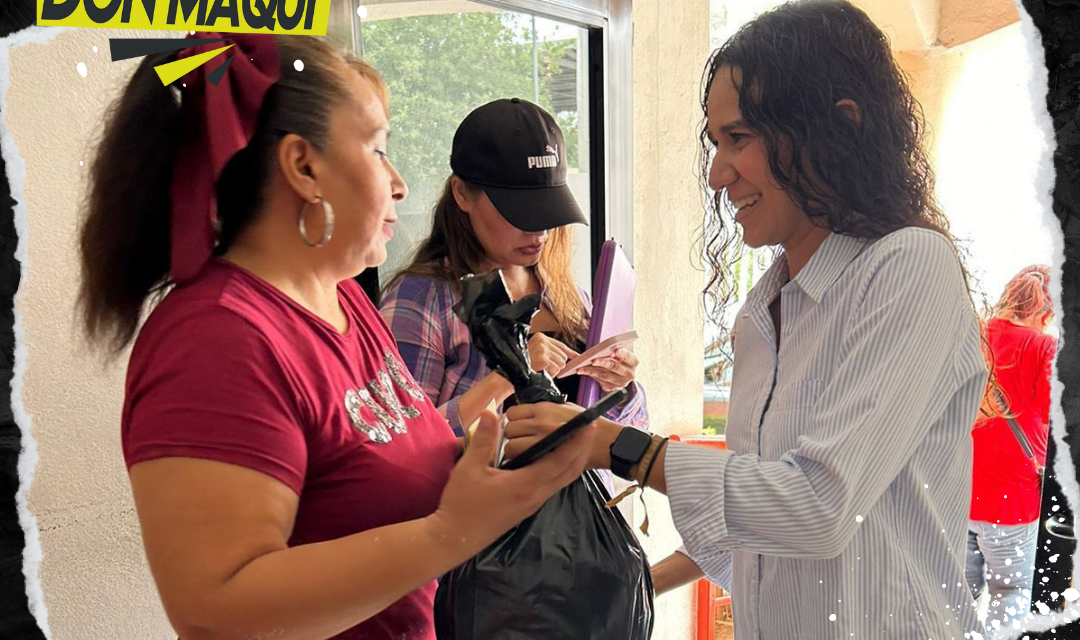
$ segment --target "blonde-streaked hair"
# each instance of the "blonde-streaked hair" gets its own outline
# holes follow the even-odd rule
[[[346,62],[349,67],[371,83],[388,116],[390,111],[389,94],[387,86],[384,80],[377,70],[371,65],[363,60],[349,53],[345,53],[344,56]]]
[[[425,277],[450,282],[460,294],[459,279],[463,276],[479,272],[486,254],[470,223],[469,218],[458,205],[453,194],[453,180],[460,180],[471,197],[482,192],[480,187],[452,175],[446,181],[440,197],[433,209],[432,228],[427,238],[421,242],[409,264],[388,280],[383,289],[383,294],[400,279],[409,276]],[[547,305],[564,335],[576,339],[583,335],[587,329],[584,311],[584,303],[574,283],[571,266],[572,230],[568,225],[551,230],[537,266],[531,268],[545,292]]]
[[[1019,272],[1007,283],[1000,298],[991,310],[991,317],[998,317],[1020,321],[1026,321],[1042,315],[1043,330],[1053,310],[1049,286],[1051,275],[1051,267],[1044,265],[1030,265]]]
[[[1040,321],[1041,329],[1045,330],[1048,322],[1053,313],[1053,306],[1049,288],[1051,269],[1045,265],[1031,265],[1019,271],[1005,286],[1002,294],[998,301],[989,311],[987,319],[999,318],[1021,322],[1026,322],[1037,317]],[[980,328],[983,335],[983,354],[990,372],[988,383],[988,389],[980,406],[979,424],[992,417],[1013,417],[1007,406],[1003,406],[995,393],[990,390],[992,386],[1008,402],[1007,393],[997,385],[995,374],[995,357],[988,344],[986,322],[980,322]]]

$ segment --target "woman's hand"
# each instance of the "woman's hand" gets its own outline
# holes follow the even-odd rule
[[[528,348],[531,366],[534,371],[545,371],[554,378],[565,367],[566,361],[580,354],[561,342],[542,333],[534,333],[528,343]]]
[[[537,511],[552,495],[579,477],[587,467],[594,429],[587,426],[562,445],[532,464],[518,470],[510,471],[493,468],[498,437],[498,420],[493,413],[484,410],[480,417],[480,423],[470,439],[470,444],[453,471],[443,492],[439,507],[428,519],[434,533],[451,541],[473,546],[472,556],[495,540],[503,533]]]
[[[522,453],[543,438],[560,427],[584,409],[571,403],[561,404],[543,402],[534,404],[518,405],[510,408],[505,415],[508,421],[504,428],[507,441],[504,451],[504,460],[508,460]],[[610,445],[623,427],[604,418],[600,418],[593,423],[596,433],[586,445],[590,449],[588,453],[588,468],[610,468]],[[580,446],[575,438],[564,443],[554,450],[557,452],[569,447]]]
[[[627,350],[619,348],[613,352],[612,357],[602,358],[594,361],[578,370],[582,375],[586,375],[595,379],[604,393],[608,393],[617,389],[622,389],[634,381],[636,369],[639,363],[635,355]]]

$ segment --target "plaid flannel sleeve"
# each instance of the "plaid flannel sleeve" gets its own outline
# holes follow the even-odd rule
[[[458,399],[454,398],[440,405],[439,402],[446,377],[447,325],[443,318],[449,310],[444,296],[440,296],[437,283],[425,278],[407,277],[399,280],[384,296],[379,310],[393,335],[404,363],[425,392],[451,426],[456,434],[461,435],[462,429],[457,409]]]

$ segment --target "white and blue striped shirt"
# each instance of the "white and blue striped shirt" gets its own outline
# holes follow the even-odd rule
[[[735,322],[735,358],[725,452],[672,442],[666,452],[665,475],[674,521],[689,554],[710,578],[732,591],[736,640],[828,639],[957,640],[983,632],[963,575],[972,467],[971,429],[987,377],[976,320],[954,251],[942,235],[913,227],[893,233],[875,242],[831,233],[796,277],[788,283],[786,260],[781,256],[750,293]],[[778,351],[769,306],[778,294],[781,300],[781,338]]]

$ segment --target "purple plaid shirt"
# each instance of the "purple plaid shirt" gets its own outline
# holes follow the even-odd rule
[[[410,275],[397,281],[382,299],[380,311],[396,341],[403,361],[457,434],[462,436],[463,428],[458,413],[458,398],[491,372],[479,351],[473,348],[468,328],[453,312],[452,307],[457,300],[451,282]],[[618,423],[648,430],[649,424],[645,393],[639,383],[630,384],[628,399],[605,416]],[[591,310],[591,302],[587,294],[579,289],[585,303],[586,322]]]

